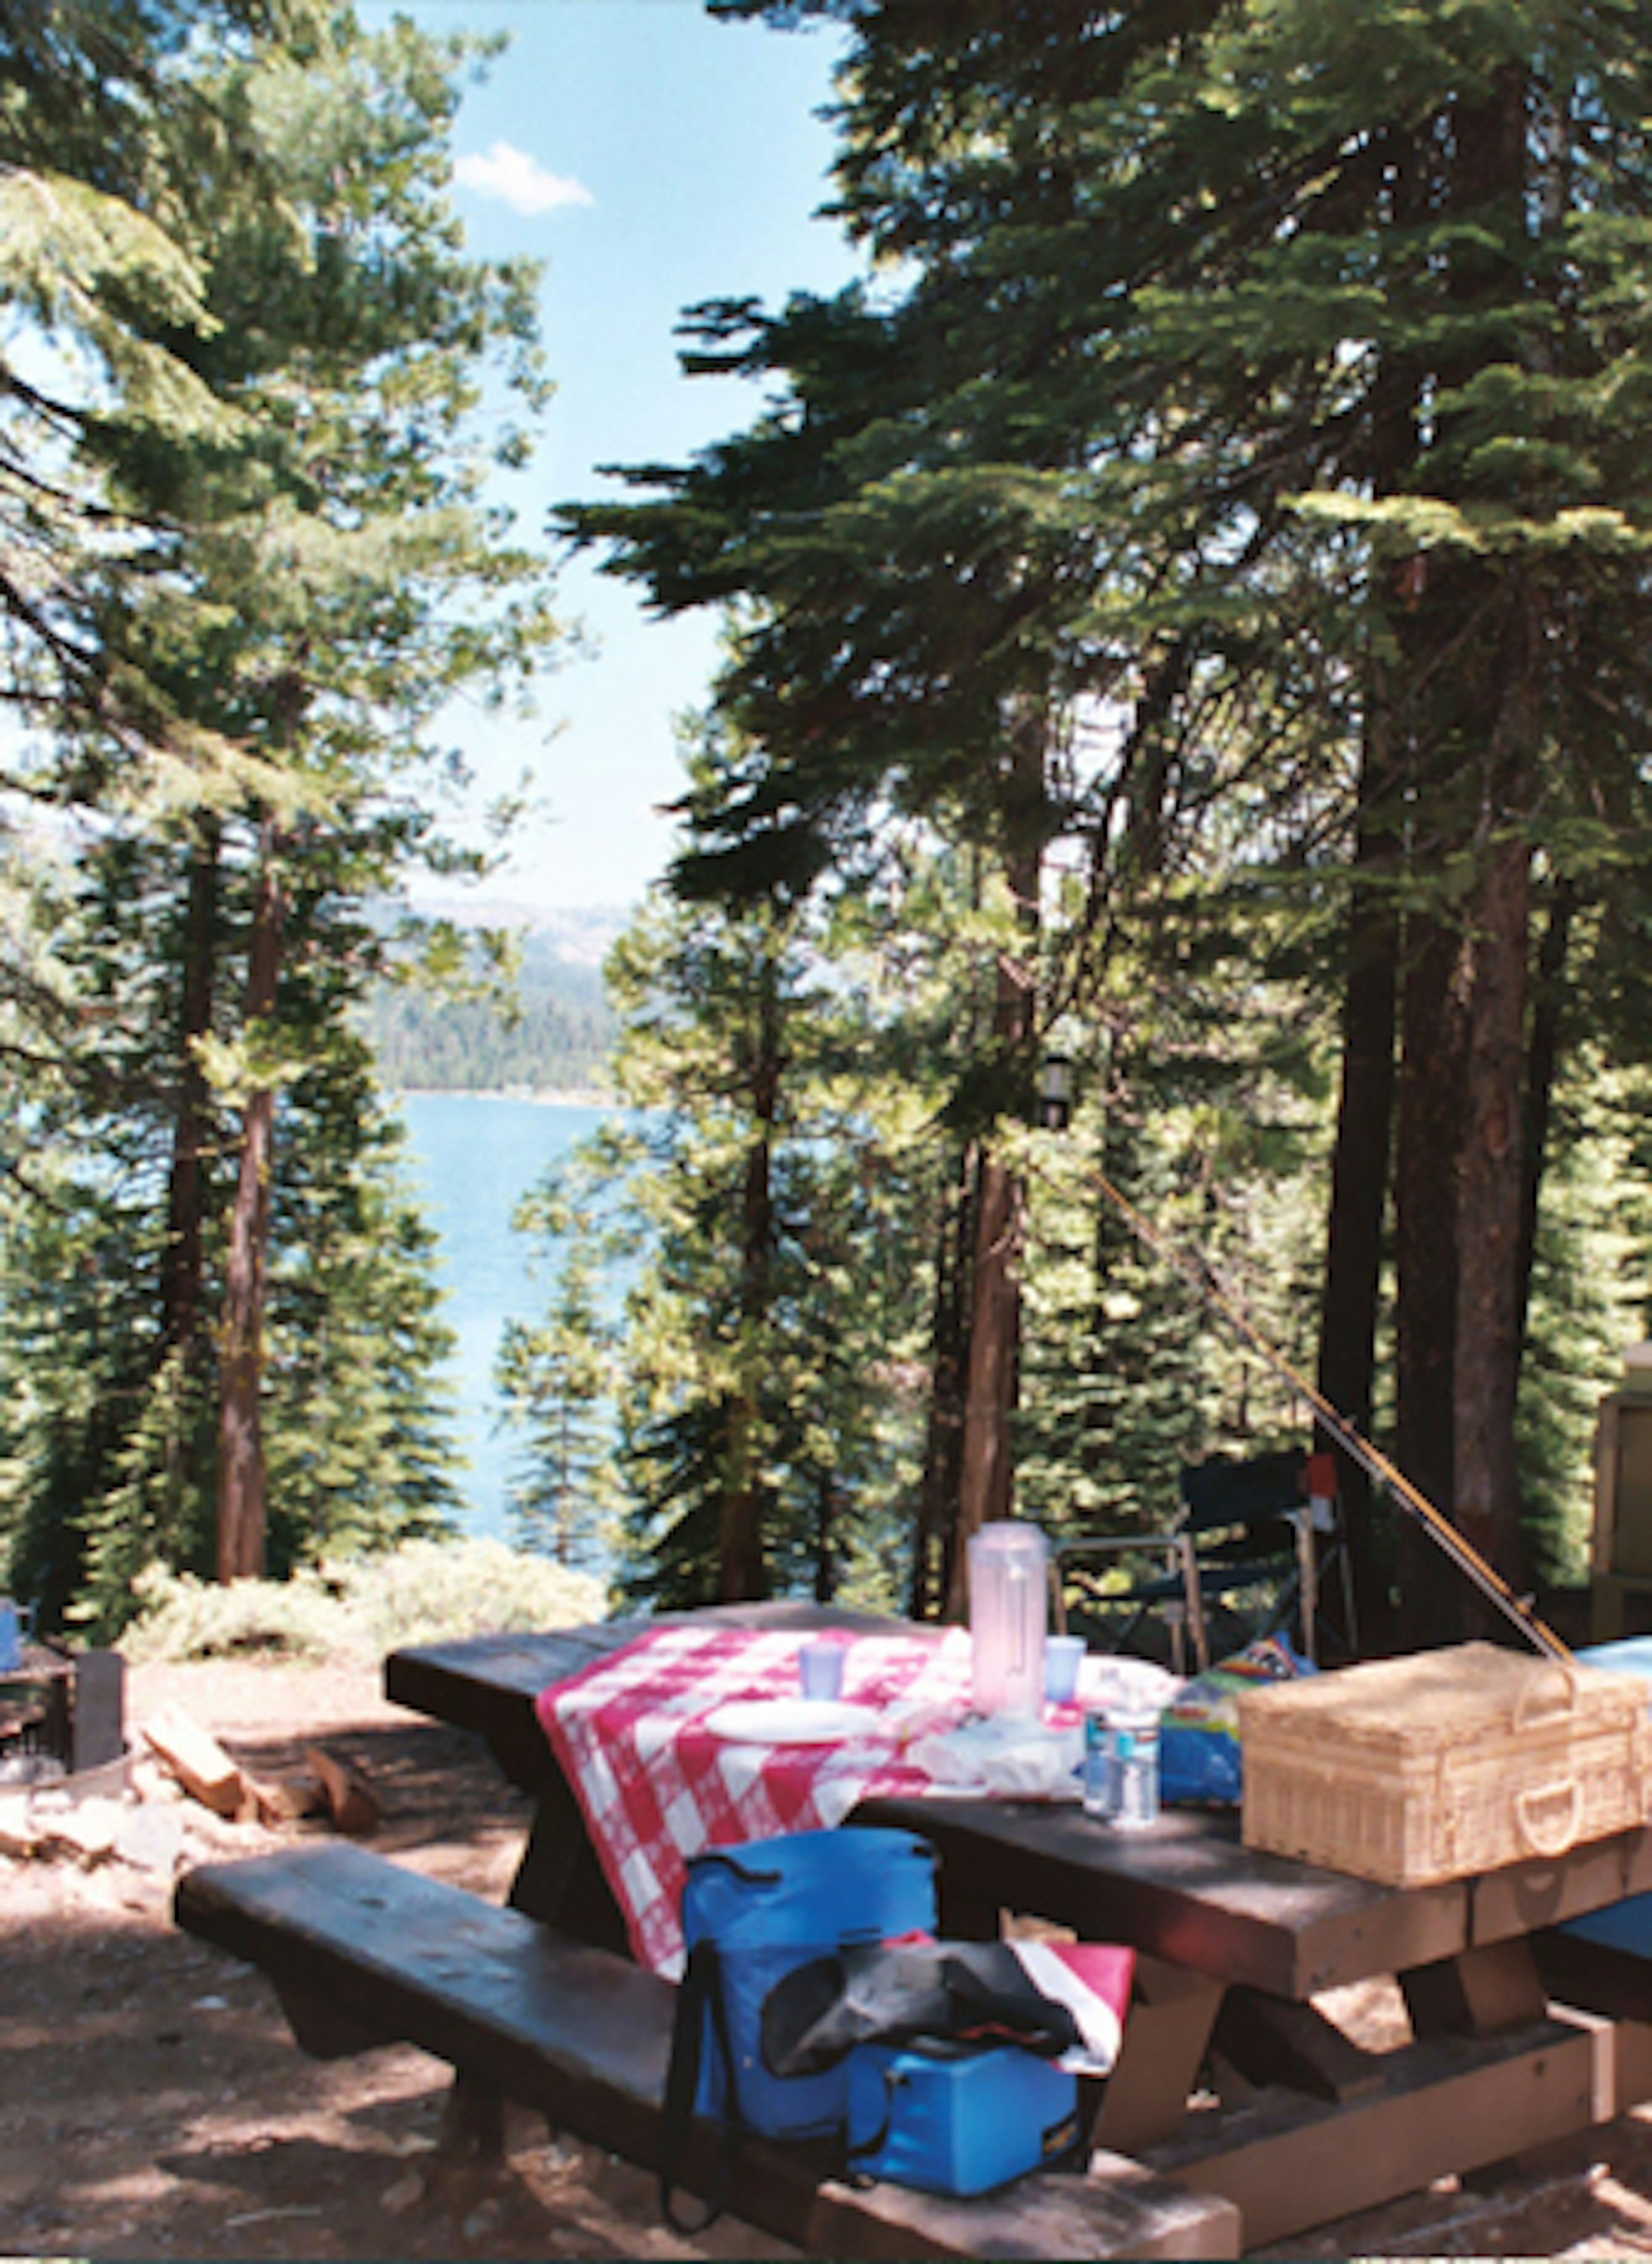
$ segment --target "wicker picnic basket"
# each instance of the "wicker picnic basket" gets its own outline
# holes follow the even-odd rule
[[[1475,1643],[1256,1688],[1238,1701],[1243,1763],[1243,1836],[1246,1845],[1394,1885],[1428,1885],[1533,1857],[1556,1857],[1575,1845],[1642,1825],[1652,1794],[1652,1731],[1642,1679]]]

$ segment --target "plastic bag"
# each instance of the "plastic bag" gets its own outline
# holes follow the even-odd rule
[[[1185,1684],[1163,1711],[1160,1729],[1161,1798],[1169,1805],[1237,1806],[1243,1792],[1243,1766],[1239,1733],[1238,1697],[1249,1687],[1314,1673],[1316,1668],[1280,1636],[1263,1637]]]
[[[1076,1773],[1083,1761],[1083,1731],[1076,1725],[1063,1728],[1015,1717],[990,1716],[973,1719],[943,1732],[920,1738],[909,1747],[909,1759],[937,1784],[964,1794],[1032,1797],[1070,1797],[1076,1792]]]
[[[1076,1694],[1087,1710],[1135,1712],[1147,1711],[1162,1712],[1185,1686],[1184,1679],[1153,1662],[1124,1656],[1104,1654],[1087,1657],[1080,1667]]]

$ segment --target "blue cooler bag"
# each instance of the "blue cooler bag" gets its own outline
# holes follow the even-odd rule
[[[936,2041],[902,2046],[863,2043],[849,2055],[848,2166],[853,2174],[962,2198],[982,2194],[1047,2164],[1074,2149],[1078,2135],[1077,2078],[1054,2062],[1017,2046],[975,2047]]]
[[[760,2034],[763,2003],[779,1982],[800,1965],[832,1956],[847,1944],[871,1943],[934,1928],[937,1919],[934,1851],[914,1834],[882,1827],[799,1832],[699,1854],[688,1861],[681,1910],[688,1963],[678,1993],[663,2121],[660,2191],[663,2214],[679,2230],[700,2231],[722,2205],[719,2190],[702,2224],[685,2227],[672,2211],[671,2194],[686,2143],[691,2112],[722,2123],[733,2144],[743,2130],[771,2137],[842,2137],[848,2115],[848,2060],[821,2072],[784,2078],[772,2074],[762,2056]],[[719,2186],[725,2184],[733,2153],[727,2152]]]
[[[683,1996],[702,2000],[699,2073],[694,2112],[772,2137],[819,2136],[842,2131],[847,2111],[847,2062],[818,2073],[782,2079],[769,2072],[760,2049],[761,2007],[772,1988],[796,1967],[851,1943],[873,1943],[934,1927],[937,1918],[934,1853],[927,1842],[901,1831],[867,1828],[801,1832],[701,1854],[688,1861],[681,1916],[688,1960]]]

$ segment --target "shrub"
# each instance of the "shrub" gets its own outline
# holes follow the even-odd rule
[[[309,1659],[379,1657],[401,1644],[455,1638],[475,1634],[575,1624],[604,1616],[605,1596],[601,1582],[489,1540],[419,1541],[384,1553],[301,1569],[286,1581],[243,1580],[220,1586],[152,1564],[134,1583],[140,1610],[121,1637],[121,1649],[133,1662],[238,1657]]]

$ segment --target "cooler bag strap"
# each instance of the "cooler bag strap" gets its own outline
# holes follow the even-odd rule
[[[723,2004],[720,1961],[715,1943],[703,1939],[692,1947],[677,1998],[662,2118],[659,2159],[659,2195],[662,2215],[677,2232],[692,2236],[706,2230],[723,2213],[741,2138],[734,2074]],[[677,2212],[673,2197],[688,2139],[699,2085],[703,2040],[707,2025],[724,2072],[728,2115],[702,2216],[690,2224]]]
[[[894,2117],[895,2092],[908,2082],[906,2075],[891,2065],[883,2069],[884,2108],[880,2122],[872,2136],[847,2144],[845,2157],[846,2172],[851,2182],[864,2187],[877,2182],[874,2173],[862,2166],[876,2159],[881,2154],[888,2140]]]

